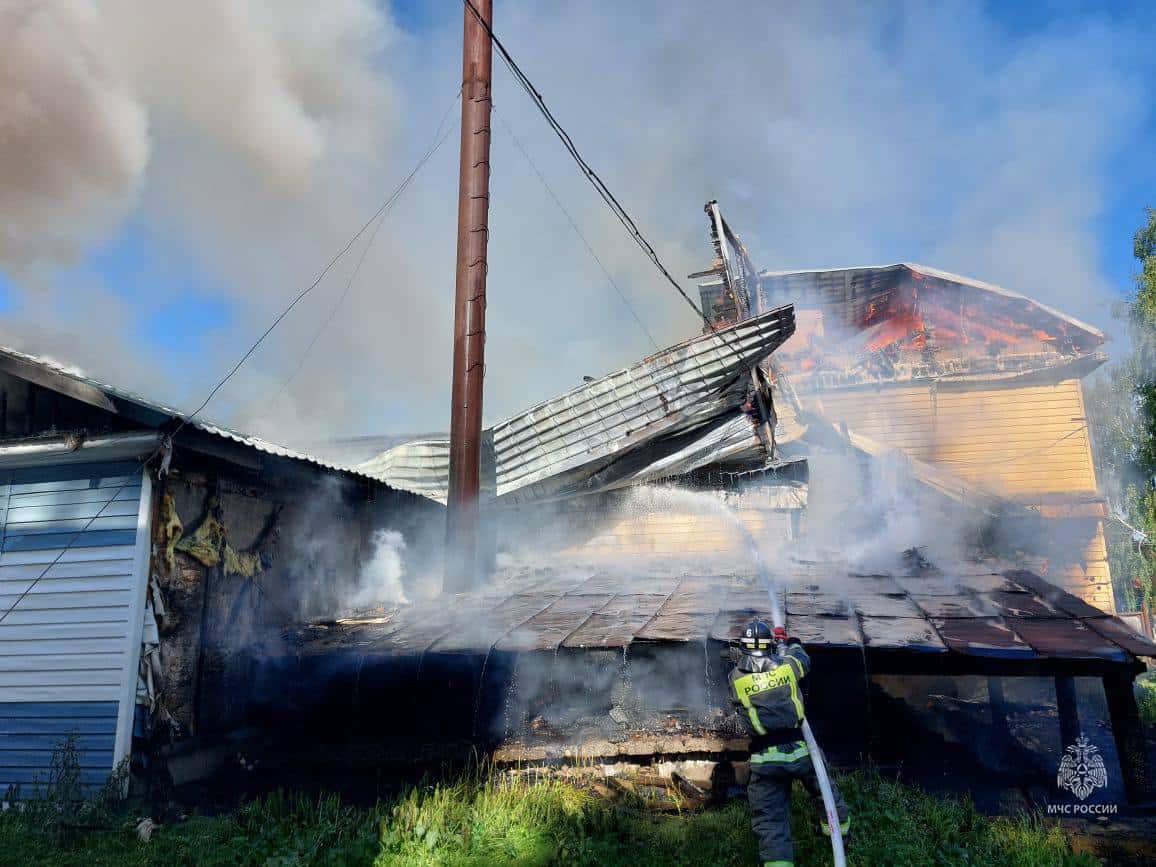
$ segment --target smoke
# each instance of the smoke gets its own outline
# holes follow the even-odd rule
[[[4,48],[0,62],[0,197],[0,260],[18,269],[42,258],[74,260],[86,241],[125,213],[137,191],[151,151],[147,112],[110,55],[105,23],[94,4],[79,0],[48,3],[16,0],[0,7],[0,26]]]
[[[353,598],[353,605],[382,604],[391,605],[408,603],[402,580],[404,572],[404,559],[406,543],[401,533],[395,530],[381,529],[374,532],[371,540],[372,554],[363,567],[359,579],[360,586]]]
[[[1133,143],[1144,117],[1143,27],[1093,11],[1024,34],[1010,31],[981,3],[877,7],[848,2],[718,11],[687,2],[622,6],[548,3],[501,6],[495,26],[592,162],[639,221],[675,275],[699,269],[711,258],[701,204],[717,196],[760,267],[793,268],[915,260],[1005,284],[1094,322],[1104,322],[1111,295],[1096,234],[1114,158]],[[403,32],[388,7],[368,0],[177,3],[173,0],[10,0],[0,13],[0,208],[0,259],[18,297],[0,339],[74,360],[95,373],[178,404],[195,405],[265,325],[349,238],[424,152],[459,83],[460,8]],[[292,385],[276,397],[350,277],[353,256],[340,263],[211,406],[208,414],[283,442],[365,432],[445,429],[457,174],[453,135],[388,218],[351,293]],[[506,128],[518,136],[660,342],[680,341],[696,329],[695,320],[609,216],[498,62],[496,72],[486,413],[493,420],[653,350],[521,156]],[[210,331],[175,312],[202,302],[225,306],[224,322]],[[107,306],[117,312],[96,332],[82,310]],[[110,249],[133,265],[110,270],[100,259]]]

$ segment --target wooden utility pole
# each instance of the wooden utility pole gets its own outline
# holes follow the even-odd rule
[[[452,394],[448,491],[446,565],[443,592],[462,592],[471,588],[478,574],[478,514],[485,330],[491,118],[492,45],[488,28],[492,21],[492,0],[469,0],[464,6],[462,107]]]

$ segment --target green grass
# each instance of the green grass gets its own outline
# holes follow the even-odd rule
[[[1144,724],[1148,726],[1156,726],[1156,674],[1149,672],[1138,677],[1135,681],[1135,687],[1140,715]]]
[[[547,865],[718,865],[755,863],[756,852],[745,801],[734,801],[722,807],[671,815],[648,810],[643,802],[608,804],[588,791],[555,781],[525,782],[467,778],[456,782],[416,787],[373,809],[345,806],[333,795],[318,799],[275,794],[218,817],[194,817],[157,830],[148,844],[136,841],[132,816],[105,820],[107,829],[78,831],[47,819],[41,809],[0,813],[0,864],[141,867],[191,865],[262,865],[268,867],[295,865]],[[1092,857],[1075,855],[1059,826],[1029,817],[987,819],[966,802],[941,799],[869,772],[858,772],[840,781],[852,810],[854,827],[849,852],[850,864],[965,865],[1006,865],[1012,867],[1098,864]],[[830,864],[829,844],[819,831],[815,806],[797,789],[792,809],[799,865]]]

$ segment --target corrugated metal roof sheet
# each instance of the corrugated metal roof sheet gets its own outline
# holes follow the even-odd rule
[[[595,477],[598,490],[647,479],[647,467],[661,474],[679,473],[719,459],[720,452],[746,449],[755,438],[749,423],[735,434],[728,425],[707,426],[725,412],[736,412],[748,388],[746,373],[795,333],[793,305],[785,305],[732,326],[685,341],[623,369],[536,405],[494,426],[487,434],[492,438],[497,496],[508,502],[542,500],[586,489]],[[445,502],[448,479],[448,440],[421,440],[394,448],[359,466],[394,487]],[[696,450],[699,441],[653,452],[627,467],[622,464],[656,442],[702,427],[707,445]]]
[[[217,424],[201,417],[189,418],[180,410],[130,391],[101,381],[91,377],[76,368],[68,366],[48,357],[31,355],[8,347],[0,347],[0,356],[17,361],[95,389],[110,397],[130,402],[144,409],[177,419],[187,419],[187,423],[197,429],[270,455],[310,463],[328,470],[351,474],[381,482],[381,479],[356,466],[336,464],[319,457],[292,449],[253,435],[246,434]]]

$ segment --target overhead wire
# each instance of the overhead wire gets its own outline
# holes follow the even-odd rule
[[[1082,424],[1071,431],[1044,445],[1005,458],[986,460],[938,459],[935,463],[988,466],[1015,463],[1025,459],[1046,453],[1061,443],[1088,430],[1087,424]]]
[[[662,275],[711,331],[717,331],[702,310],[686,292],[663,263],[654,247],[643,234],[632,217],[603,180],[582,155],[570,135],[547,106],[543,97],[526,74],[521,69],[499,38],[471,0],[462,0],[488,34],[507,68],[521,87],[525,91],[585,176],[633,240],[643,251]]]
[[[398,188],[389,196],[336,254],[329,261],[312,282],[299,292],[247,349],[232,367],[212,389],[198,407],[191,413],[184,417],[172,435],[180,431],[188,421],[204,410],[216,395],[234,376],[266,339],[300,302],[315,289],[334,266],[353,246],[375,221],[389,209],[399,193],[433,154],[430,150],[418,163]],[[454,105],[460,94],[460,90],[455,96]]]
[[[353,246],[366,230],[384,215],[449,134],[452,129],[445,132],[423,156],[402,182],[328,263],[311,283],[298,293],[242,355],[222,379],[215,384],[206,397],[192,413],[181,415],[178,423],[171,432],[164,435],[154,450],[139,460],[141,472],[168,447],[183,428],[206,408],[213,398],[241,368],[270,334],[307,295],[314,290],[333,267]],[[112,494],[86,523],[72,534],[54,558],[30,583],[11,605],[0,614],[0,625],[22,603],[81,537],[136,478],[136,470],[126,475],[125,480],[113,490]],[[439,124],[439,133],[460,94],[460,90]]]
[[[724,330],[720,331],[674,277],[662,261],[655,248],[638,227],[635,221],[601,177],[582,155],[570,135],[550,110],[541,94],[521,68],[471,0],[462,1],[484,29],[499,53],[506,67],[519,85],[524,90],[589,182],[632,239],[642,250],[662,276],[702,321],[705,331],[710,331],[737,360],[743,360],[744,354]]]
[[[561,212],[591,257],[614,289],[634,320],[649,340],[656,351],[661,350],[656,339],[644,323],[623,290],[611,274],[609,270],[595,251],[577,224],[574,218],[566,208],[524,146],[507,122],[494,105],[492,111],[549,195]]]
[[[584,175],[632,239],[648,257],[663,277],[703,322],[704,328],[726,348],[741,365],[749,360],[740,346],[736,345],[727,329],[719,330],[706,314],[682,287],[662,261],[653,245],[644,235],[633,218],[599,175],[582,155],[571,137],[546,104],[544,98],[518,64],[471,0],[463,0],[466,7],[485,31],[511,74],[528,96]],[[760,440],[766,442],[769,452],[772,456],[775,450],[773,426],[766,415],[760,425]],[[755,386],[755,397],[761,410],[766,414],[766,407],[758,385],[759,377],[756,373],[761,359],[751,358],[751,371]]]
[[[358,276],[370,250],[391,208],[405,191],[422,167],[433,157],[456,127],[456,122],[442,132],[449,114],[457,103],[456,97],[443,114],[432,143],[415,167],[390,196],[376,220],[374,228],[362,250],[354,268],[341,293],[326,319],[314,334],[310,342],[302,354],[294,370],[282,384],[269,403],[271,407],[281,398],[301,371],[320,338],[332,323],[343,304]],[[462,95],[459,89],[458,98]]]

